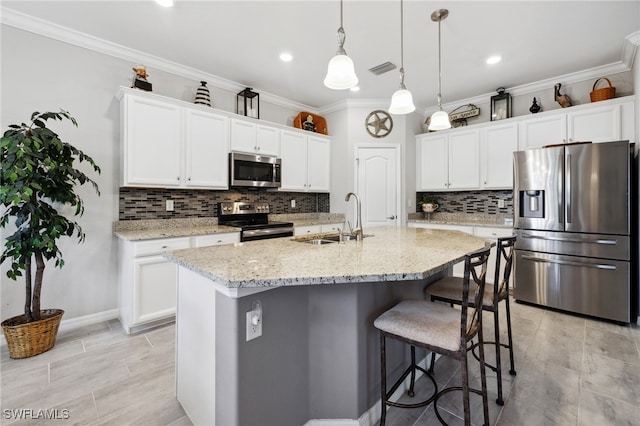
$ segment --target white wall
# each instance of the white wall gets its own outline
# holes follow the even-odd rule
[[[119,104],[115,97],[120,86],[130,86],[133,74],[131,68],[137,64],[44,37],[3,24],[1,44],[1,127],[4,131],[9,124],[26,122],[33,111],[56,111],[62,108],[70,112],[78,121],[78,128],[56,123],[54,127],[64,141],[69,142],[93,157],[103,172],[95,178],[102,192],[99,198],[87,184],[79,190],[87,208],[85,214],[79,221],[87,236],[84,244],[78,245],[75,239],[62,239],[61,244],[65,266],[60,270],[51,263],[46,266],[42,298],[42,308],[60,308],[66,310],[65,319],[107,312],[117,308],[117,245],[112,233],[112,223],[118,219],[118,191],[120,162],[119,135]],[[199,82],[149,68],[149,80],[153,85],[154,93],[191,102]],[[6,277],[8,262],[2,264],[0,317],[4,319],[22,313],[24,300],[23,281],[14,282]],[[261,105],[261,119],[285,124],[298,113],[286,108],[267,104],[263,101]],[[210,86],[214,108],[235,112],[235,93]],[[12,229],[1,230],[3,242]]]

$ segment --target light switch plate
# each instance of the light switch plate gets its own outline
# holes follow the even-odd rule
[[[166,211],[174,211],[174,200],[166,200]]]
[[[498,207],[500,208],[504,208],[505,206],[505,200],[503,199],[499,199],[498,202]]]

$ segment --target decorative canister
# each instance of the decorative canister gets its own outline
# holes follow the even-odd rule
[[[210,93],[209,88],[205,85],[208,84],[204,81],[200,81],[201,85],[197,89],[194,103],[197,104],[205,105],[210,107],[211,105]]]

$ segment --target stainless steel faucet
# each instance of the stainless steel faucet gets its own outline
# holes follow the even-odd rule
[[[361,203],[359,197],[354,192],[350,192],[345,196],[345,201],[348,202],[351,196],[355,197],[357,205],[357,214],[355,227],[352,231],[352,234],[356,236],[356,241],[362,241],[363,237],[362,221],[361,214]]]

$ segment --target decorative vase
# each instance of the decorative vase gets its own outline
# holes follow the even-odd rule
[[[534,114],[539,112],[541,108],[537,103],[537,101],[535,97],[534,96],[532,104],[529,110],[530,112]]]
[[[201,85],[197,89],[194,103],[203,105],[211,107],[210,93],[209,88],[205,85],[208,84],[204,81],[200,81]]]
[[[40,354],[49,350],[54,346],[60,322],[64,311],[59,309],[48,309],[46,310],[41,310],[41,320],[30,322],[26,322],[26,317],[24,314],[13,317],[6,320],[1,323],[7,343],[10,358],[14,359],[18,359],[30,357]]]

